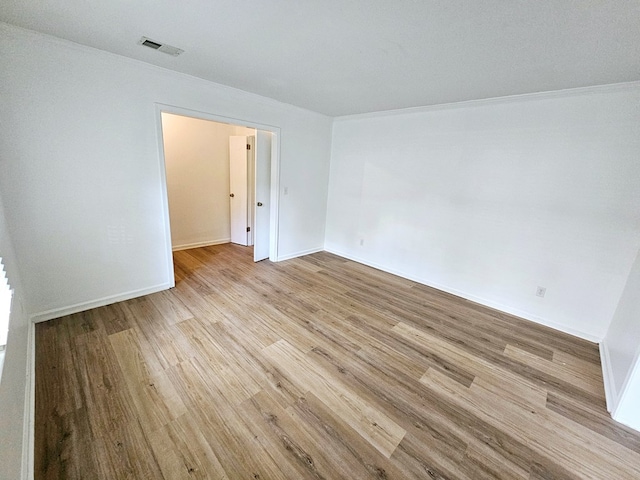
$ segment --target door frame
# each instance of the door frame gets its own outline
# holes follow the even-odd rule
[[[171,284],[175,286],[175,281],[169,212],[166,168],[161,113],[168,113],[192,118],[206,120],[265,131],[271,133],[271,158],[269,244],[269,261],[278,261],[279,204],[280,172],[280,127],[276,126],[258,123],[248,120],[228,117],[166,104],[155,103],[155,110],[161,182],[161,190],[165,239],[166,258]]]

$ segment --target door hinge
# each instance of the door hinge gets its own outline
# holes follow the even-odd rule
[[[251,231],[250,227],[247,227],[246,231],[249,232]]]
[[[247,144],[247,150],[251,150],[251,148],[250,144]]]

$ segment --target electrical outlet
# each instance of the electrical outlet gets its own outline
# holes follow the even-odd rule
[[[284,188],[284,195],[288,195],[289,191],[288,187],[286,185]]]
[[[544,287],[538,286],[536,292],[536,296],[540,297],[544,297],[546,293],[546,287]]]
[[[364,239],[360,239],[360,243],[359,241],[360,246],[363,246],[364,244]]]

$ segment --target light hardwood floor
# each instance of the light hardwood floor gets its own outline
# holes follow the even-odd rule
[[[534,479],[567,478],[625,479],[640,478],[640,435],[613,422],[606,413],[598,350],[595,345],[324,252],[275,264],[268,261],[253,264],[249,248],[225,245],[175,253],[176,289],[39,324],[36,328],[36,479],[408,479]]]

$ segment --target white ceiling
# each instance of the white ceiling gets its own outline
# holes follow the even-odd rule
[[[1,0],[0,17],[2,21],[214,81],[333,116],[603,84],[640,80],[640,0],[277,0],[107,0],[102,2],[81,0]],[[180,57],[172,57],[136,44],[142,35],[186,50]]]

